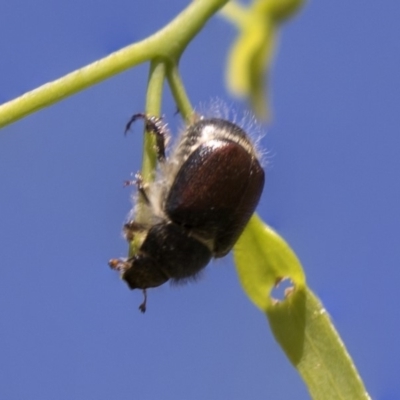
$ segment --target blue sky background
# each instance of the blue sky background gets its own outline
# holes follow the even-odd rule
[[[0,398],[9,400],[32,399],[115,399],[309,399],[303,383],[276,344],[263,314],[248,300],[239,285],[230,256],[212,263],[199,283],[177,288],[166,285],[149,292],[148,312],[143,316],[137,309],[142,293],[130,291],[107,266],[108,258],[126,255],[127,247],[119,232],[130,207],[130,189],[122,188],[122,182],[141,167],[141,126],[127,138],[122,133],[130,114],[144,110],[147,65],[142,65],[15,123],[0,131]],[[400,399],[400,356],[398,294],[400,271],[400,189],[399,185],[400,153],[400,3],[396,1],[312,2],[282,30],[271,81],[273,117],[261,145],[270,152],[266,186],[258,210],[263,219],[280,232],[293,247],[304,265],[309,284],[328,309],[374,400]],[[0,15],[0,103],[9,100],[151,34],[182,10],[188,1],[89,1],[14,0],[2,3]],[[218,97],[232,101],[223,84],[227,49],[235,36],[235,30],[221,18],[214,18],[194,41],[182,59],[181,72],[193,105]],[[170,94],[166,94],[163,110],[173,131],[180,124]]]

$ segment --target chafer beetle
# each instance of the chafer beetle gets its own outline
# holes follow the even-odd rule
[[[208,264],[211,259],[223,257],[230,251],[242,232],[258,204],[264,185],[264,172],[254,146],[245,131],[233,122],[219,118],[198,118],[185,129],[170,157],[165,157],[165,144],[168,132],[161,118],[142,114],[135,114],[128,123],[127,131],[135,120],[144,119],[147,131],[157,136],[156,144],[159,163],[159,175],[155,182],[147,185],[143,184],[139,173],[135,182],[147,208],[147,222],[130,220],[124,227],[125,235],[128,241],[133,243],[134,253],[127,259],[112,259],[108,264],[119,272],[131,289],[142,289],[144,293],[144,301],[139,308],[143,313],[146,309],[146,289],[159,286],[170,280],[179,282],[192,279]]]

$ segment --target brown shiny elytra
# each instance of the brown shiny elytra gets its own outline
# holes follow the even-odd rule
[[[145,299],[139,308],[143,313],[146,308],[146,289],[159,286],[170,280],[179,282],[192,279],[208,264],[211,259],[225,256],[232,248],[238,239],[258,204],[264,185],[264,171],[259,162],[256,151],[248,136],[242,128],[232,122],[218,118],[200,119],[187,126],[169,160],[165,156],[165,139],[168,133],[161,119],[143,114],[135,114],[127,126],[127,130],[135,119],[141,118],[145,120],[147,130],[155,134],[157,138],[157,152],[160,165],[160,177],[156,182],[145,188],[138,174],[137,187],[149,209],[149,222],[144,224],[131,221],[125,225],[125,233],[128,240],[134,240],[137,234],[140,238],[140,245],[135,255],[126,260],[112,260],[108,263],[112,268],[121,271],[122,277],[132,289],[144,289]]]

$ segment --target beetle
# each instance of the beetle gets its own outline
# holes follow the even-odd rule
[[[146,130],[156,136],[156,147],[159,164],[159,177],[151,184],[144,184],[140,174],[137,174],[135,183],[145,205],[147,218],[144,222],[132,219],[123,226],[126,239],[133,244],[133,254],[127,259],[113,259],[109,261],[110,268],[120,271],[122,278],[131,289],[143,289],[144,300],[139,309],[145,313],[147,297],[146,289],[159,286],[170,280],[177,282],[184,282],[195,278],[212,258],[224,257],[232,248],[238,239],[256,208],[264,187],[265,174],[260,162],[258,154],[248,135],[240,126],[226,119],[198,117],[191,123],[187,125],[169,158],[165,154],[166,143],[169,133],[161,118],[140,113],[132,116],[126,127],[126,132],[135,120],[141,119],[145,120]]]

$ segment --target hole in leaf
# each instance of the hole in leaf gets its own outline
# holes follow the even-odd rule
[[[283,278],[277,278],[275,285],[271,292],[271,299],[274,304],[283,301],[293,292],[294,288],[294,284],[290,278],[286,277],[281,277]]]

